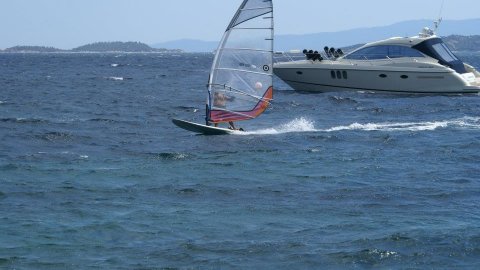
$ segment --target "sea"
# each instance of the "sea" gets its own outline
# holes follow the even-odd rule
[[[247,133],[225,136],[202,136],[177,128],[170,119],[177,118],[203,123],[207,82],[213,57],[212,53],[152,54],[109,53],[105,54],[5,54],[0,54],[0,269],[362,269],[480,269],[480,95],[427,96],[376,94],[362,92],[298,93],[276,78],[273,105],[259,119],[238,123]],[[480,69],[480,53],[461,53],[460,58]]]

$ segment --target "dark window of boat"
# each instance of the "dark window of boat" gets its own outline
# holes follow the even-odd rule
[[[331,73],[331,77],[334,79],[336,79],[336,76],[335,71],[332,70]]]
[[[304,73],[302,71],[298,71],[296,72],[298,75],[302,75]]]
[[[337,71],[336,74],[337,78],[340,79],[342,78],[342,75],[340,71]]]
[[[402,75],[401,78],[403,79],[407,79],[410,78],[406,75]]]
[[[346,71],[343,71],[342,74],[344,79],[348,79],[348,75]]]
[[[380,74],[379,77],[383,78],[387,78],[387,75],[385,74]]]
[[[373,60],[393,58],[411,57],[415,57],[419,58],[426,57],[422,53],[417,50],[407,46],[391,45],[379,45],[377,46],[373,46],[364,48],[353,52],[345,57],[345,59],[360,60]]]
[[[413,47],[414,48],[429,56],[438,60],[441,64],[449,67],[453,69],[458,73],[462,74],[467,73],[467,71],[462,61],[457,58],[451,51],[446,44],[443,43],[442,39],[438,38],[432,38],[418,44]]]
[[[389,52],[388,56],[389,58],[393,58],[412,57],[421,58],[425,57],[424,55],[417,50],[410,47],[404,46],[397,46],[391,45],[393,46],[389,46]]]

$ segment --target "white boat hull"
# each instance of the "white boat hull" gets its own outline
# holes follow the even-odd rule
[[[275,74],[297,91],[320,92],[343,91],[360,91],[383,92],[408,93],[433,94],[445,94],[476,93],[480,92],[480,87],[476,85],[467,83],[463,77],[450,69],[440,68],[386,67],[379,69],[372,66],[357,66],[336,64],[328,63],[324,64],[316,63],[299,63],[295,64],[294,62],[277,64],[274,69]]]

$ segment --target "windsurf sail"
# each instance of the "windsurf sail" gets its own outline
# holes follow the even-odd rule
[[[207,124],[254,119],[265,111],[273,97],[273,40],[274,36],[273,7],[272,0],[244,0],[229,25],[216,52],[209,80],[206,118]]]

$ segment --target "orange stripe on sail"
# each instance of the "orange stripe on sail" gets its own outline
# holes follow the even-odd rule
[[[249,120],[257,117],[263,113],[268,107],[270,102],[273,98],[273,88],[271,85],[263,97],[251,111],[240,111],[236,113],[227,111],[218,110],[214,110],[210,111],[210,122],[215,123],[223,123],[233,121],[238,121]]]

